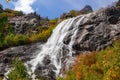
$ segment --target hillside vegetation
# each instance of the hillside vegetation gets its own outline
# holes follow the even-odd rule
[[[112,46],[108,47],[104,50],[102,50],[98,52],[94,52],[86,54],[86,53],[81,54],[78,56],[77,57],[76,62],[70,71],[67,71],[67,73],[64,79],[62,78],[57,79],[60,80],[120,80],[120,40],[118,40],[114,42]]]
[[[8,19],[8,18],[16,16],[20,16],[25,15],[20,11],[16,11],[8,9],[6,9],[0,12],[0,50],[2,50],[9,47],[14,46],[15,46],[31,43],[41,41],[41,42],[45,42],[48,38],[52,32],[53,29],[56,25],[56,20],[50,20],[55,23],[51,25],[50,25],[47,27],[36,26],[38,27],[36,28],[38,32],[30,35],[22,34],[17,34],[15,33],[13,25],[9,24]]]

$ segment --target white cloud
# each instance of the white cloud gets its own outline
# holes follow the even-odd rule
[[[31,6],[31,5],[37,0],[18,0],[18,1],[14,3],[15,7],[14,9],[20,11],[22,11],[27,14],[35,11],[34,10]]]

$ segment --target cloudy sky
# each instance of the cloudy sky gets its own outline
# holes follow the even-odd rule
[[[94,10],[96,10],[102,7],[105,7],[111,4],[116,1],[118,0],[16,0],[18,1],[14,0],[15,1],[17,2],[10,2],[8,3],[4,0],[0,0],[0,4],[3,4],[3,7],[6,8],[10,8],[16,10],[20,10],[24,12],[25,13],[30,13],[35,11],[39,14],[44,17],[50,17],[48,18],[52,19],[56,17],[59,17],[63,12],[67,12],[72,9],[76,10],[80,10],[81,9],[87,4],[87,5],[91,5]]]

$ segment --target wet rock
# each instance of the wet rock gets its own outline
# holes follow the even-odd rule
[[[45,56],[43,61],[41,61],[45,64],[43,65],[47,65],[51,63],[50,56],[48,55],[46,56]]]
[[[35,73],[37,78],[44,78],[46,80],[56,80],[55,74],[54,70],[56,69],[54,65],[50,64],[51,65],[46,65],[38,64],[36,68]]]
[[[119,17],[120,19],[120,10],[116,7],[109,7],[111,8],[101,9],[96,12],[89,14],[91,16],[86,17],[86,19],[83,19],[78,28],[77,34],[74,42],[72,47],[74,51],[80,52],[87,51],[92,51],[104,49],[106,46],[111,45],[113,40],[120,37],[119,32],[120,34],[120,25],[119,27],[120,22]],[[64,38],[64,42],[65,44],[68,43],[71,36],[67,36]]]
[[[69,44],[69,43],[71,40],[71,35],[73,34],[69,33],[71,34],[68,34],[65,38],[63,42],[65,44]]]
[[[40,46],[41,43],[32,43],[34,44],[24,45],[25,46],[12,47],[2,51],[0,51],[0,77],[3,77],[4,76],[4,72],[5,73],[11,68],[12,64],[13,61],[18,57],[24,62],[30,61],[30,60],[34,58],[34,57],[37,53],[37,49],[39,51],[40,50],[38,46]]]

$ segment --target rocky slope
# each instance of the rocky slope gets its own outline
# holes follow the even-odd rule
[[[26,14],[22,13],[24,12],[12,10],[8,8],[4,9],[3,8],[2,4],[0,4],[0,16],[1,20],[3,17],[8,19],[7,20],[7,21],[9,25],[9,27],[12,26],[13,32],[16,34],[22,34],[31,35],[31,34],[39,32],[39,28],[49,27],[49,20],[46,16],[46,18],[42,17],[35,12],[34,13]],[[7,24],[6,22],[5,24]]]
[[[39,32],[38,31],[37,29],[39,29],[41,27],[48,27],[49,25],[49,20],[46,18],[40,17],[40,15],[38,15],[35,13],[31,13],[31,14],[16,16],[12,17],[8,19],[10,25],[11,24],[13,26],[14,30],[15,33],[18,34],[24,34],[29,35],[35,33]]]
[[[82,52],[91,51],[95,51],[103,49],[107,46],[111,45],[114,39],[120,38],[120,9],[119,5],[108,8],[104,9],[101,9],[92,13],[85,15],[81,15],[84,16],[85,16],[79,24],[76,35],[77,35],[74,39],[73,47],[72,45],[73,51],[75,51],[74,56]],[[2,77],[3,75],[3,73],[10,67],[11,61],[11,60],[15,58],[16,56],[21,58],[25,62],[30,60],[33,56],[32,55],[36,50],[38,46],[38,44],[33,44],[31,45],[19,47],[10,48],[6,50],[0,52],[0,66],[1,68],[0,73]],[[62,61],[63,65],[62,66],[62,72],[64,72],[66,65],[65,61],[67,57],[67,54],[65,53],[69,52],[65,46],[62,49],[62,54],[63,56]],[[70,31],[71,31],[75,28],[74,23],[69,30],[69,31],[70,33],[64,38],[63,43],[66,45],[68,45],[71,40],[71,35],[73,35]],[[36,71],[37,75],[40,75],[45,73],[38,73],[41,71],[41,67],[38,67]],[[52,78],[51,75],[47,75],[50,76],[49,80],[54,80],[54,75],[55,74],[49,73],[52,74]],[[46,63],[47,63],[46,66],[48,65],[49,61],[50,60],[46,58],[45,64]],[[82,18],[80,17],[78,17],[77,21]]]
[[[76,38],[73,48],[78,51],[90,51],[104,49],[104,48],[112,43],[112,40],[117,39],[115,38],[120,37],[120,21],[119,16],[120,18],[120,12],[118,8],[116,7],[110,7],[112,8],[102,9],[98,10],[98,11],[91,14],[89,15],[92,15],[87,18],[89,20],[83,20],[81,24],[79,26],[78,30],[79,30],[77,34],[78,36]],[[69,37],[70,36],[66,37],[65,42],[67,45],[69,42]],[[81,36],[82,34],[86,34],[82,37]]]
[[[24,15],[22,11],[17,11],[6,8],[7,9],[3,9],[2,5],[0,3],[0,51],[5,50],[3,49],[9,48],[15,46],[26,44],[27,44],[39,41],[39,40],[44,41],[46,41],[49,36],[50,35],[52,30],[51,30],[49,23],[50,22],[48,18],[44,18],[37,14],[35,13],[25,14]],[[48,35],[45,35],[46,34]]]

